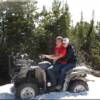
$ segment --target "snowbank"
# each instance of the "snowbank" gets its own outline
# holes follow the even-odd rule
[[[13,84],[6,84],[8,85],[0,86],[0,98],[1,100],[4,99],[14,99],[14,93],[11,92],[11,88],[13,87]]]
[[[84,93],[76,93],[62,92],[52,92],[48,94],[41,95],[36,97],[36,99],[40,100],[41,99],[59,99],[57,100],[62,99],[100,99],[100,92],[99,94],[100,88],[100,78],[95,77],[91,75],[87,75],[89,76],[87,78],[91,80],[95,80],[93,81],[88,82],[89,86],[89,91]],[[0,99],[14,99],[15,95],[14,97],[14,93],[11,92],[11,88],[13,87],[13,84],[6,84],[8,85],[0,86]]]

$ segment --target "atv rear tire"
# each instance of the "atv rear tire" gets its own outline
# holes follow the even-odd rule
[[[19,99],[24,100],[22,99],[26,100],[24,99],[29,99],[33,98],[34,100],[34,98],[38,93],[38,89],[36,84],[32,83],[26,83],[19,85],[16,89],[16,99],[21,100]]]
[[[76,80],[72,82],[71,82],[68,90],[71,92],[77,93],[84,92],[88,91],[89,90],[87,82],[86,82],[82,80]]]

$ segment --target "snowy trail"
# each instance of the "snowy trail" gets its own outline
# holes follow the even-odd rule
[[[57,100],[62,99],[100,99],[100,92],[99,94],[100,86],[100,78],[95,77],[90,75],[89,74],[87,78],[91,80],[94,80],[94,82],[91,81],[87,84],[89,84],[89,91],[86,93],[76,93],[62,92],[52,92],[48,94],[41,95],[36,97],[36,99],[40,100],[41,99],[59,99]],[[11,92],[11,88],[13,87],[13,84],[9,84],[1,86],[0,87],[0,99],[14,99],[15,98],[14,93]]]

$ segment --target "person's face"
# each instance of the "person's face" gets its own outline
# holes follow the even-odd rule
[[[64,48],[65,47],[68,47],[68,44],[67,43],[63,43]]]
[[[58,47],[62,46],[63,43],[62,40],[58,39],[56,41],[56,46]]]

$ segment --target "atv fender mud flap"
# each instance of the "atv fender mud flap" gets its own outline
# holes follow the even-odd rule
[[[36,69],[35,70],[35,75],[39,82],[40,83],[44,83],[44,90],[46,90],[46,82],[47,82],[46,78],[46,74],[45,70],[41,69],[43,68],[38,68]]]
[[[68,88],[68,87],[70,80],[69,76],[66,75],[65,80],[63,86],[62,91],[66,91]]]

